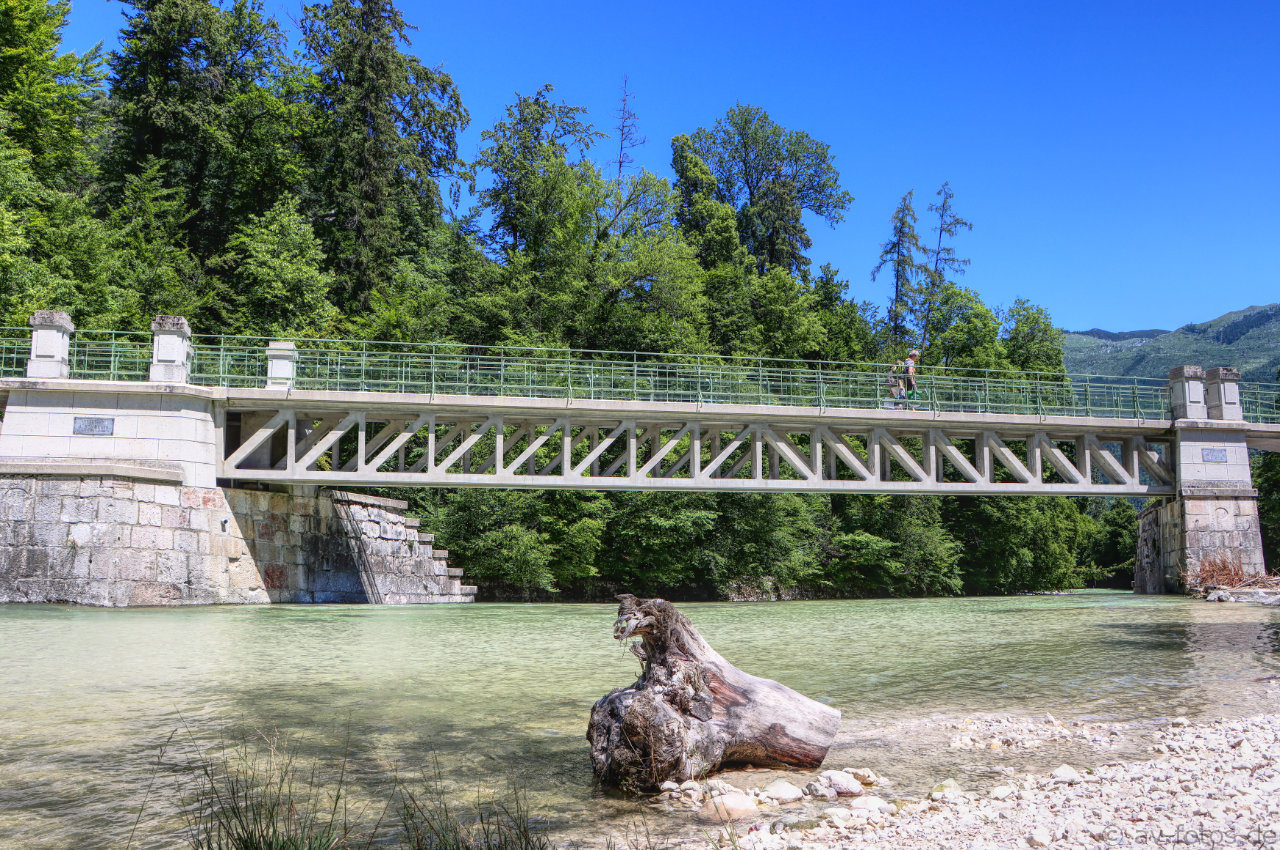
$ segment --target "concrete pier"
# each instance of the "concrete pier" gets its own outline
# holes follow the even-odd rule
[[[1248,577],[1265,573],[1256,491],[1252,486],[1246,427],[1239,401],[1239,372],[1228,367],[1205,370],[1195,366],[1173,368],[1169,375],[1174,414],[1176,493],[1146,508],[1139,516],[1139,541],[1135,564],[1135,591],[1142,593],[1174,592],[1201,583],[1201,566],[1212,563],[1214,568],[1232,567]]]

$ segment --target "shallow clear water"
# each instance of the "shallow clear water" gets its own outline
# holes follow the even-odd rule
[[[446,787],[470,794],[502,790],[513,778],[529,789],[531,801],[563,835],[587,835],[635,816],[639,806],[593,792],[584,733],[591,705],[601,695],[634,679],[639,663],[611,639],[614,605],[481,605],[420,607],[302,606],[108,610],[55,606],[0,606],[0,847],[122,846],[142,810],[135,846],[174,847],[178,819],[171,778],[172,752],[256,733],[285,735],[308,758],[350,755],[357,801],[362,788],[383,788],[389,776],[440,768]],[[1062,719],[1144,720],[1181,715],[1220,716],[1275,710],[1275,687],[1254,680],[1280,674],[1280,610],[1103,592],[1009,598],[681,605],[709,642],[735,665],[834,705],[845,715],[829,764],[869,766],[907,783],[966,768],[917,733],[939,718],[977,712],[1051,712]],[[177,741],[153,783],[156,757],[175,730]]]

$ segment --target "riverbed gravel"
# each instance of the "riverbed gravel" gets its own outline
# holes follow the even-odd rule
[[[966,787],[944,776],[924,797],[900,798],[893,794],[892,778],[856,768],[825,772],[806,782],[773,782],[762,788],[737,788],[721,779],[667,790],[662,796],[668,805],[697,807],[708,826],[678,845],[736,847],[740,850],[816,850],[820,848],[875,848],[984,850],[988,848],[1229,847],[1280,847],[1280,713],[1202,722],[1178,718],[1150,732],[1147,760],[1132,759],[1061,765],[1045,773],[1008,775],[986,787]],[[963,720],[951,746],[976,749],[1027,748],[1065,736],[1082,736],[1097,749],[1122,736],[1123,724],[1063,724],[1053,718],[976,718]]]

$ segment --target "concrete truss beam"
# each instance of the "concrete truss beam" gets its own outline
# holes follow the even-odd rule
[[[280,404],[229,409],[226,416],[242,423],[223,450],[218,474],[223,479],[335,486],[409,486],[684,491],[923,493],[948,494],[1171,495],[1174,491],[1171,438],[1158,432],[1144,436],[1125,429],[1082,427],[1067,431],[1011,424],[845,422],[750,421],[686,417],[656,420],[561,410],[549,417],[546,413],[432,409],[388,411],[352,406],[321,409],[308,402],[305,407]]]

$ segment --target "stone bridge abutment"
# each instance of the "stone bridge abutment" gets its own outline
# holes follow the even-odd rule
[[[461,571],[448,567],[447,552],[435,549],[433,535],[421,532],[402,501],[325,488],[220,480],[216,392],[187,384],[190,358],[190,330],[181,317],[159,317],[154,325],[153,357],[147,383],[70,381],[69,340],[73,327],[65,314],[42,312],[33,316],[32,350],[23,387],[9,389],[0,430],[0,602],[64,602],[104,606],[275,603],[279,602],[396,604],[473,601],[476,588],[461,584]]]

